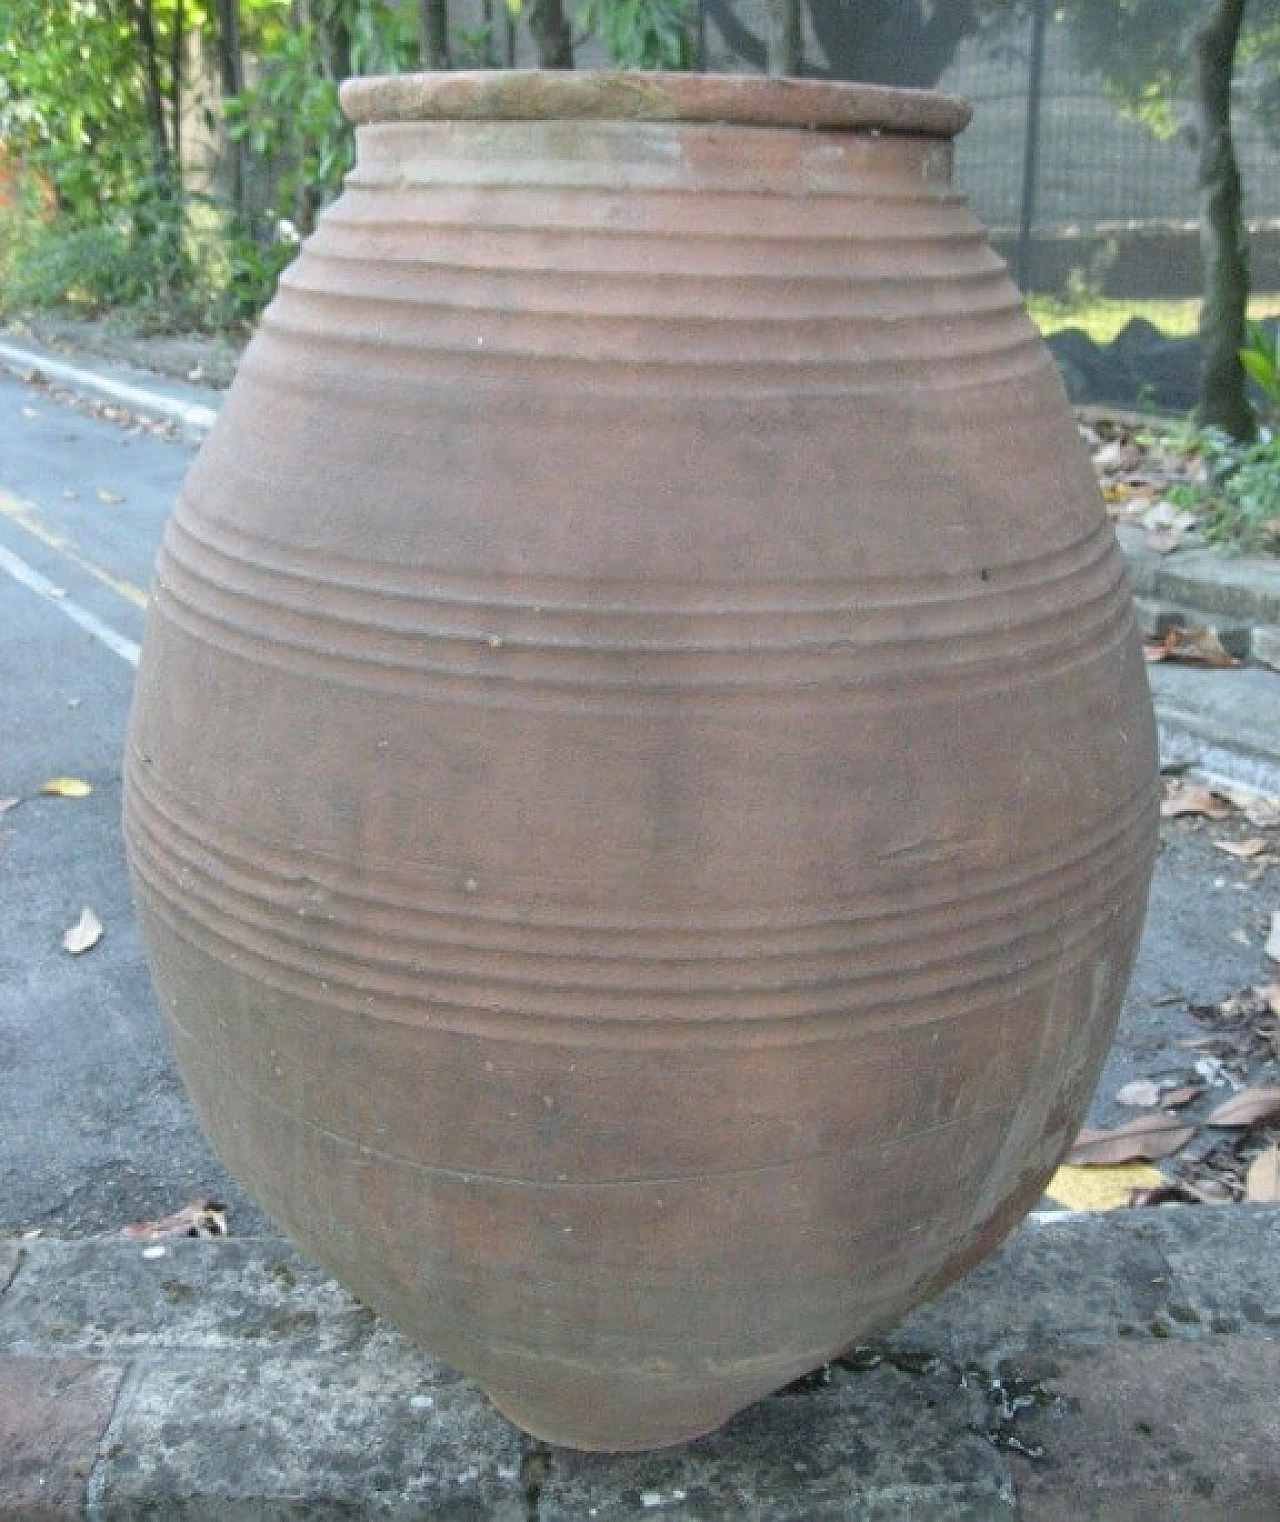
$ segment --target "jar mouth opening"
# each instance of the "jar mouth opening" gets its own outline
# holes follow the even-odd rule
[[[969,102],[934,91],[849,82],[746,75],[618,71],[482,70],[356,77],[342,83],[341,100],[345,114],[355,124],[460,120],[578,120],[724,124],[888,133],[952,138],[966,126],[972,113]]]

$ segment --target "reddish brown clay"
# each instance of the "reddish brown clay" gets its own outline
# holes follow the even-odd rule
[[[894,1318],[986,1254],[1033,1203],[1076,1130],[1109,1042],[1143,916],[1156,816],[1152,717],[1124,573],[1059,381],[1001,265],[950,182],[951,143],[965,110],[939,97],[806,82],[459,76],[353,84],[360,161],[285,279],[179,501],[162,550],[129,742],[125,823],[158,991],[190,1093],[220,1153],[303,1248],[396,1324],[475,1378],[530,1432],[579,1447],[634,1449],[689,1439]]]

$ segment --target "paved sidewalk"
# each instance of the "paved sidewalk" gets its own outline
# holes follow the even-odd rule
[[[1280,1512],[1275,1392],[1280,1383],[1280,1209],[1234,1205],[1030,1219],[992,1261],[884,1337],[744,1412],[719,1433],[676,1449],[640,1455],[586,1455],[535,1443],[504,1421],[476,1387],[402,1340],[278,1240],[181,1240],[158,1246],[112,1237],[0,1245],[0,1365],[0,1517],[119,1519],[484,1518],[499,1522],[622,1522],[651,1517],[683,1522],[821,1522],[838,1519],[1106,1522],[1273,1522]]]

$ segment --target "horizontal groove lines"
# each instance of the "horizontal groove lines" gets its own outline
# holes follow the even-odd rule
[[[245,536],[207,516],[184,497],[165,537],[153,595],[155,611],[216,648],[342,684],[369,685],[422,698],[522,705],[563,700],[641,705],[677,695],[802,701],[824,691],[843,693],[848,700],[891,700],[894,683],[909,674],[917,698],[964,680],[1020,682],[1084,659],[1101,658],[1128,634],[1133,614],[1123,566],[1105,521],[1068,548],[978,577],[928,578],[863,588],[674,589],[604,584],[565,601],[566,584],[531,582],[519,597],[497,582],[340,561]]]
[[[573,362],[695,369],[713,376],[723,367],[736,371],[772,366],[783,372],[842,373],[854,387],[880,381],[889,366],[937,367],[950,376],[961,362],[976,365],[1039,360],[1044,353],[1019,306],[987,281],[981,297],[960,311],[898,299],[815,313],[816,293],[803,296],[811,310],[792,313],[796,300],[727,313],[720,291],[663,290],[643,309],[638,288],[585,291],[577,303],[547,292],[514,292],[498,297],[460,282],[450,291],[432,277],[409,280],[391,271],[380,283],[366,276],[358,290],[343,286],[313,267],[286,284],[262,323],[266,334],[321,344],[343,342],[405,353],[460,355],[483,349],[485,361]]]
[[[902,1018],[904,1005],[930,1020],[1014,986],[1027,987],[1085,958],[1114,931],[1115,905],[1140,900],[1154,821],[1154,793],[1144,789],[1058,859],[1019,862],[925,889],[840,904],[762,907],[749,918],[586,919],[569,905],[493,903],[398,873],[351,865],[264,840],[239,837],[223,822],[204,821],[135,753],[125,816],[134,869],[152,907],[177,934],[266,981],[359,1013],[450,1029],[585,1026],[653,1033],[703,1026],[805,1027],[815,1038],[851,1019]]]
[[[934,281],[942,285],[984,275],[1005,275],[1005,267],[976,221],[957,225],[954,215],[937,230],[845,227],[829,235],[797,228],[793,219],[771,231],[755,217],[746,229],[718,231],[698,219],[693,223],[618,227],[580,217],[531,226],[489,218],[482,225],[462,215],[460,207],[407,203],[397,215],[375,200],[365,205],[345,199],[327,209],[305,247],[308,257],[384,264],[407,271],[469,269],[492,275],[513,271],[551,278],[704,280],[711,287],[740,279],[764,281],[777,288],[789,282],[834,281],[852,288]]]
[[[346,389],[376,366],[515,384],[534,375],[564,387],[599,383],[645,387],[660,378],[680,388],[815,392],[967,384],[1041,370],[1048,362],[1005,271],[960,198],[948,189],[869,178],[864,188],[812,195],[600,186],[422,184],[358,173],[284,277],[249,365],[280,374],[299,358],[330,363],[325,383]]]
[[[985,321],[1013,317],[1022,323],[1022,309],[1002,269],[985,268],[933,282],[890,275],[854,281],[845,275],[694,275],[645,271],[545,270],[532,279],[526,268],[493,268],[429,257],[429,249],[393,261],[311,245],[304,265],[285,272],[281,284],[291,294],[352,305],[372,318],[439,320],[449,312],[471,321],[517,313],[580,323],[620,320],[691,324],[694,337],[705,338],[714,324],[735,325],[731,331],[739,339],[748,322],[772,338],[810,337],[820,324],[838,341],[844,324],[862,324],[888,332],[890,326],[918,344],[913,328],[927,329],[941,320]]]

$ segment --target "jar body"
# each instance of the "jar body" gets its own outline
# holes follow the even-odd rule
[[[904,1312],[987,1254],[1035,1202],[1082,1118],[1112,1035],[1143,917],[1157,812],[1154,726],[1125,575],[1056,372],[975,221],[950,186],[950,143],[928,135],[676,121],[438,120],[363,125],[356,172],[284,280],[180,498],[161,553],[125,768],[127,839],[160,1002],[197,1112],[224,1160],[304,1250],[543,1438],[583,1447],[640,1449],[694,1436]]]

